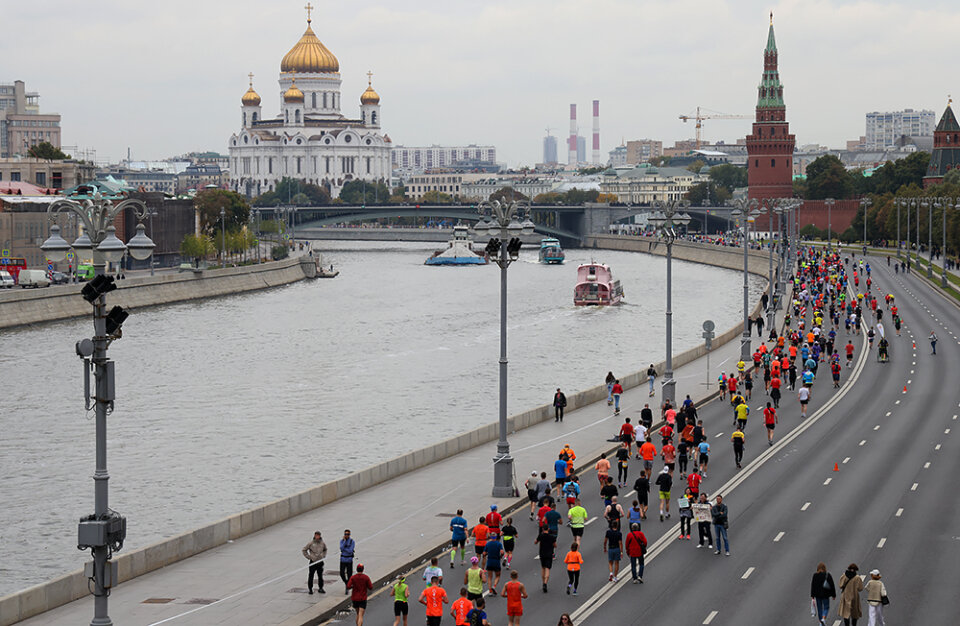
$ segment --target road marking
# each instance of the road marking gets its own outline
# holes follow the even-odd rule
[[[709,613],[702,623],[702,624],[706,625],[711,623],[718,613],[718,611],[714,610]]]
[[[947,434],[949,434],[951,429],[947,428],[949,429],[945,429],[944,433]]]
[[[929,461],[924,464],[924,469],[928,469],[930,467],[931,463]]]
[[[907,384],[909,384],[907,385],[912,384],[912,379],[908,379]]]
[[[591,518],[585,522],[585,526],[590,524],[597,520],[599,518],[595,516],[596,517]]]
[[[824,481],[823,485],[828,485],[831,483],[832,479],[833,478],[828,478]]]
[[[957,421],[958,417],[957,415],[953,415],[952,419]]]
[[[941,444],[937,444],[935,447],[935,450],[939,451],[941,448]]]
[[[875,431],[879,430],[880,426],[879,424],[874,427],[874,431]]]
[[[912,491],[916,491],[918,486],[918,483],[913,483],[910,490]]]
[[[846,457],[842,462],[842,464],[846,464],[850,461],[850,457]]]
[[[914,374],[915,372],[915,370],[911,370],[911,372],[909,373]]]
[[[860,446],[864,446],[866,442],[866,440],[861,440],[858,445]]]
[[[880,539],[877,545],[877,548],[883,548],[884,545],[886,541],[886,539],[885,537]]]
[[[892,414],[890,413],[892,412],[888,411],[885,416],[888,417]]]
[[[899,400],[898,400],[894,403],[898,405],[902,402]]]
[[[811,504],[811,502],[807,502],[801,507],[801,511],[806,511],[809,507]]]
[[[755,569],[754,567],[749,567],[744,573],[741,577],[741,579],[746,580],[752,574]]]
[[[719,438],[720,437],[724,434],[721,432],[722,433],[717,433],[715,436],[715,438]]]
[[[777,534],[773,540],[775,542],[779,542],[785,534],[785,533],[786,532],[782,531]]]
[[[912,365],[914,365],[915,367],[916,363],[915,360],[914,362],[913,360]]]

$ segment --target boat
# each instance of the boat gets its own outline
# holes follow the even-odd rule
[[[474,251],[472,247],[473,243],[468,234],[468,226],[458,224],[454,228],[453,238],[449,240],[447,249],[437,251],[425,261],[425,265],[473,265],[488,264],[487,253]]]
[[[565,258],[565,256],[558,239],[554,238],[542,238],[539,256],[539,262],[546,264],[562,264]]]
[[[578,267],[577,282],[574,293],[574,305],[579,306],[599,306],[616,305],[620,303],[623,297],[623,290],[619,280],[613,280],[611,270],[607,265],[592,262],[588,264],[583,264]]]

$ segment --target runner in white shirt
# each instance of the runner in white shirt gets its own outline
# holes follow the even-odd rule
[[[806,417],[807,406],[810,398],[810,389],[807,387],[802,385],[798,391],[798,399],[800,403],[801,409],[801,419]]]

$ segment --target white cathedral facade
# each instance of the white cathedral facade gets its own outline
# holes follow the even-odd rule
[[[390,187],[391,169],[391,139],[381,131],[380,98],[372,87],[368,72],[368,87],[360,97],[360,119],[349,119],[341,113],[341,83],[338,60],[317,37],[311,28],[311,20],[308,12],[307,28],[300,41],[282,58],[279,81],[282,109],[278,118],[263,118],[260,96],[253,90],[252,75],[249,88],[241,99],[242,129],[229,138],[230,189],[250,197],[271,191],[282,178],[287,177],[327,188],[333,198],[338,197],[343,185],[352,180],[380,181]]]

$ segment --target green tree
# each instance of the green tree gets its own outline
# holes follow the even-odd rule
[[[533,198],[532,202],[535,204],[542,204],[551,205],[562,204],[564,198],[563,194],[555,192],[545,192],[547,193],[539,194]]]
[[[748,176],[746,168],[730,164],[720,164],[712,167],[709,171],[709,176],[710,180],[732,193],[737,188],[747,187],[748,183]]]
[[[578,173],[582,175],[591,175],[600,173],[606,170],[608,168],[604,166],[598,166],[594,167],[587,167],[579,169]]]
[[[311,183],[307,183],[288,177],[283,177],[276,185],[274,190],[266,192],[257,197],[253,201],[253,205],[259,207],[271,207],[289,204],[295,204],[299,206],[328,206],[331,202],[330,194],[325,188]],[[296,204],[292,199],[300,194],[304,194],[310,200],[304,204]]]
[[[430,190],[423,194],[420,202],[423,204],[437,204],[444,205],[453,203],[453,197],[448,194],[434,190]]]
[[[54,146],[48,142],[42,142],[30,147],[28,151],[29,156],[34,158],[50,160],[63,160],[71,158],[70,155],[63,153],[61,149]]]
[[[658,156],[658,157],[651,158],[649,162],[653,165],[657,167],[665,166],[669,165],[670,161],[671,161],[671,157],[667,156]]]
[[[220,227],[220,211],[225,210],[225,230],[238,230],[249,221],[250,207],[245,197],[235,192],[218,189],[205,189],[196,195],[194,199],[194,205],[200,215],[200,230],[210,236]]]
[[[374,182],[362,180],[353,180],[346,183],[341,190],[339,197],[344,204],[353,205],[374,205],[386,203],[390,197],[390,191],[386,185],[381,182]]]
[[[529,199],[525,195],[508,186],[505,186],[492,193],[489,197],[490,201],[498,200],[502,202],[505,201],[519,201]]]
[[[852,196],[854,186],[849,174],[839,158],[833,155],[823,155],[808,165],[806,172],[807,176],[807,199],[824,199],[828,198],[845,199]]]
[[[294,206],[310,206],[311,204],[309,196],[302,192],[300,192],[292,197],[291,202]]]
[[[600,195],[598,190],[582,190],[575,187],[564,193],[564,204],[571,206],[579,205],[590,202],[597,202],[599,195]]]
[[[915,152],[904,158],[894,161],[889,161],[875,171],[869,178],[873,187],[870,191],[881,194],[886,193],[898,193],[902,187],[914,184],[922,187],[922,180],[926,173],[931,155],[926,152]]]
[[[694,173],[699,173],[702,168],[706,166],[706,162],[702,160],[698,159],[689,164],[686,169]]]
[[[197,235],[191,233],[185,235],[181,243],[180,250],[184,256],[192,258],[197,262],[202,259],[213,253],[216,249],[210,236],[202,233]]]
[[[827,232],[821,230],[812,224],[808,224],[799,229],[798,233],[802,238],[817,239],[824,239]]]

